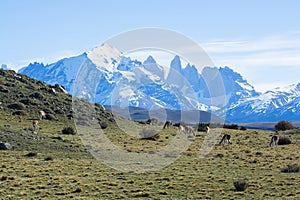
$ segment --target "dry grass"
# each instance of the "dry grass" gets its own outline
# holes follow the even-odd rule
[[[280,169],[290,164],[299,163],[300,146],[298,133],[290,136],[294,144],[269,148],[270,133],[266,131],[259,131],[249,130],[245,131],[235,130],[223,130],[232,136],[232,145],[216,145],[212,151],[203,159],[199,158],[200,149],[205,137],[204,133],[198,132],[195,139],[178,160],[160,170],[139,174],[131,172],[122,172],[108,167],[88,154],[77,135],[62,135],[61,130],[67,125],[68,121],[42,121],[38,135],[44,138],[43,141],[36,140],[28,145],[20,144],[23,148],[16,148],[12,151],[0,151],[1,164],[0,169],[0,192],[3,197],[14,199],[40,198],[55,199],[61,198],[88,199],[126,199],[130,198],[173,199],[264,199],[295,198],[300,196],[299,186],[300,178],[298,173],[281,173]],[[131,152],[145,153],[157,150],[166,145],[176,137],[176,129],[161,129],[159,141],[143,140],[131,134],[127,134],[117,127],[110,124],[105,130],[81,127],[91,134],[100,130],[113,144]],[[239,179],[247,179],[248,187],[246,191],[237,192],[232,184]],[[20,123],[11,123],[10,131],[16,134],[20,130]],[[130,122],[129,127],[136,126],[143,130],[146,125],[138,125]],[[52,143],[52,137],[62,136],[64,141],[56,140]],[[30,152],[37,152],[36,156],[30,157],[26,156]],[[24,119],[21,126],[29,123]],[[79,134],[84,132],[79,130]],[[221,139],[221,134],[217,140]]]

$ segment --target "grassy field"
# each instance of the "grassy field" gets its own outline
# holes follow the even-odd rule
[[[131,199],[300,199],[300,178],[299,173],[284,173],[280,171],[289,165],[295,164],[300,165],[300,130],[294,130],[279,132],[281,136],[291,138],[292,144],[274,147],[268,147],[272,132],[259,130],[235,130],[223,129],[221,134],[214,140],[217,144],[224,133],[230,133],[232,145],[215,145],[205,158],[199,158],[201,147],[206,141],[204,132],[197,132],[196,137],[191,140],[178,132],[175,128],[164,129],[160,126],[144,125],[115,116],[98,106],[80,102],[72,110],[72,97],[62,92],[54,92],[50,86],[42,82],[31,79],[25,76],[21,77],[13,72],[0,70],[0,141],[10,143],[13,148],[9,150],[0,150],[0,199]],[[49,114],[49,119],[40,121],[40,130],[33,131],[32,121],[38,118],[37,112],[41,108]],[[245,191],[236,191],[233,183],[241,179],[245,180],[249,184]],[[159,138],[152,140],[140,139],[140,133],[159,133]],[[77,134],[63,134],[62,130],[67,127],[77,128]],[[170,152],[163,149],[170,144],[174,145]],[[117,149],[121,150],[118,158],[113,153]],[[126,155],[133,155],[141,160],[132,159]],[[153,162],[146,157],[159,157]],[[75,116],[76,126],[73,119],[68,119],[71,114]],[[211,135],[220,129],[211,129]],[[163,160],[168,160],[169,164],[164,166]],[[90,151],[100,158],[93,157]],[[107,157],[104,162],[101,156]],[[181,155],[176,159],[178,151]]]
[[[161,170],[143,173],[125,172],[110,168],[91,156],[82,144],[78,135],[62,135],[61,131],[69,121],[42,121],[41,128],[37,135],[24,131],[24,127],[30,126],[29,120],[25,118],[21,122],[14,120],[10,121],[10,128],[1,128],[2,142],[5,137],[15,148],[11,150],[1,150],[0,183],[0,193],[2,199],[30,199],[41,198],[56,199],[61,198],[88,199],[126,199],[130,198],[173,199],[278,199],[296,199],[300,197],[300,191],[299,187],[300,179],[299,173],[282,173],[281,169],[290,164],[300,164],[300,135],[290,133],[286,137],[292,138],[293,144],[269,148],[270,132],[265,131],[249,130],[244,131],[223,129],[223,133],[229,133],[232,137],[232,145],[216,145],[210,153],[203,159],[199,158],[200,149],[205,136],[205,132],[199,132],[186,151],[175,161]],[[144,153],[157,150],[166,145],[174,138],[177,132],[175,128],[161,130],[159,139],[155,141],[149,140],[142,140],[137,137],[124,133],[115,125],[110,124],[103,132],[112,143],[130,152]],[[245,191],[241,192],[236,191],[232,183],[240,179],[246,179],[249,185]],[[147,125],[140,125],[130,122],[143,129]],[[1,124],[7,123],[3,114]],[[36,152],[37,155],[29,156],[28,152]],[[64,139],[58,140],[58,135]]]

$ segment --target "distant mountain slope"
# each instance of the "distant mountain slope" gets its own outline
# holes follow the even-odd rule
[[[126,57],[116,49],[104,44],[86,53],[69,58],[62,59],[55,63],[47,65],[40,63],[34,63],[20,70],[19,72],[51,84],[57,83],[63,85],[69,93],[103,105],[113,105],[121,107],[131,106],[135,107],[139,107],[149,110],[161,108],[172,110],[199,110],[211,112],[220,116],[231,122],[243,122],[276,121],[281,119],[294,120],[300,120],[298,113],[299,107],[299,98],[297,98],[299,90],[299,86],[294,86],[289,90],[276,89],[262,94],[255,91],[254,87],[247,82],[240,74],[227,67],[215,68],[217,67],[204,67],[200,73],[194,65],[188,64],[184,68],[178,55],[170,63],[170,67],[159,65],[151,55],[143,62]],[[212,99],[220,99],[220,101],[212,101]]]
[[[130,106],[141,107],[148,109],[159,108],[161,107],[176,110],[198,110],[213,111],[220,108],[220,105],[212,105],[211,98],[212,93],[211,89],[215,84],[215,75],[219,75],[227,82],[223,83],[226,87],[221,96],[226,94],[227,100],[230,104],[235,103],[241,98],[249,97],[257,92],[239,75],[227,67],[218,69],[216,68],[205,67],[201,74],[195,66],[189,64],[185,67],[182,67],[180,58],[176,55],[168,67],[157,64],[153,57],[149,56],[143,63],[124,56],[114,48],[104,44],[104,45],[95,48],[91,51],[75,57],[67,58],[46,66],[40,63],[34,63],[18,71],[32,77],[46,82],[51,84],[56,83],[64,85],[70,94],[74,94],[73,88],[76,78],[82,78],[82,82],[93,91],[85,91],[85,94],[75,94],[84,96],[87,98],[93,96],[95,102],[105,105]],[[92,75],[91,70],[99,80],[97,86],[90,77],[84,77],[83,74],[88,75]],[[111,95],[115,91],[119,91],[120,95],[114,99]],[[81,67],[89,69],[79,73]],[[220,88],[212,88],[216,91]],[[94,91],[96,86],[96,92]]]
[[[227,114],[227,120],[233,120],[237,122],[275,122],[281,120],[299,121],[300,117],[300,84],[294,84],[284,88],[276,88],[272,91],[268,91],[258,96],[248,98],[244,99],[237,105],[233,105],[228,109]],[[247,121],[244,120],[247,119]]]

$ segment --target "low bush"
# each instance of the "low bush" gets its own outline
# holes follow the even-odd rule
[[[291,138],[285,137],[280,137],[278,143],[278,145],[287,145],[292,143],[293,142],[289,139]]]
[[[244,131],[248,129],[244,126],[242,126],[241,125],[240,130],[243,130]]]
[[[44,96],[44,95],[39,92],[35,92],[31,94],[30,93],[29,97],[41,100],[43,100]]]
[[[280,131],[290,130],[294,128],[292,124],[290,122],[283,120],[281,121],[279,121],[275,126],[275,130]]]
[[[100,121],[99,124],[102,129],[106,129],[108,126],[106,122],[104,121]]]
[[[25,155],[27,157],[33,157],[37,156],[37,153],[35,152],[30,152]]]
[[[33,99],[25,98],[27,99],[21,99],[20,102],[26,105],[38,105],[38,104],[37,100]]]
[[[224,124],[223,128],[230,129],[238,130],[238,125],[236,124]]]
[[[296,173],[300,171],[300,166],[296,164],[292,164],[294,165],[289,165],[286,167],[281,169],[281,172],[286,173]]]
[[[154,140],[155,140],[159,139],[159,135],[155,130],[151,129],[143,129],[140,133],[140,135],[141,139]]]
[[[56,120],[56,117],[53,115],[49,113],[46,114],[46,119],[49,120]]]
[[[9,104],[7,107],[11,109],[20,110],[25,110],[26,108],[24,104],[19,102],[17,103]]]
[[[248,186],[248,183],[244,180],[239,180],[234,182],[234,186],[237,191],[245,191]]]
[[[23,110],[18,110],[12,113],[12,115],[26,116],[24,115],[28,114]]]
[[[9,92],[9,90],[5,88],[5,87],[0,85],[0,92],[7,93]]]
[[[54,159],[52,158],[54,157],[49,156],[45,157],[44,161],[45,160],[46,161],[52,161]]]
[[[73,127],[66,127],[62,130],[62,134],[73,135],[77,134],[76,133]]]

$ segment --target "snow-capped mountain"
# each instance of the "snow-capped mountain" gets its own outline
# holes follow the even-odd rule
[[[19,73],[24,73],[36,79],[45,81],[50,84],[59,84],[64,86],[69,93],[105,105],[114,105],[123,107],[132,106],[148,109],[166,108],[172,110],[198,110],[209,111],[220,116],[226,116],[226,120],[233,122],[244,122],[277,121],[282,119],[291,120],[299,120],[300,103],[299,102],[300,85],[294,85],[284,89],[280,88],[261,94],[255,91],[254,87],[249,84],[240,74],[227,67],[215,68],[217,67],[204,67],[201,72],[192,64],[183,67],[179,56],[175,56],[170,62],[170,66],[163,66],[157,63],[155,59],[151,55],[144,61],[135,60],[125,56],[116,49],[104,44],[80,55],[63,59],[55,63],[45,65],[42,63],[32,63],[20,70]],[[212,101],[213,97],[215,99],[225,99],[222,101]]]
[[[11,67],[5,64],[2,64],[0,67],[0,69],[7,70],[11,69]]]
[[[289,120],[294,121],[300,119],[300,84],[295,84],[282,88],[278,87],[271,91],[271,90],[259,95],[243,99],[236,105],[231,105],[227,111],[227,120],[233,120],[237,122],[242,122],[246,119],[250,122],[260,122],[264,121],[266,122],[284,120]]]
[[[41,63],[34,63],[18,71],[32,77],[46,82],[50,84],[61,84],[72,94],[79,96],[104,105],[133,106],[149,109],[160,108],[165,108],[177,110],[209,110],[210,105],[202,103],[198,97],[197,93],[205,93],[200,91],[201,87],[198,85],[200,77],[199,73],[195,67],[188,65],[185,69],[182,68],[180,59],[177,55],[171,62],[170,67],[159,65],[151,55],[143,62],[137,61],[124,56],[116,49],[105,44],[95,48],[91,51],[78,56],[63,59],[55,63],[49,65],[45,65]],[[195,78],[191,79],[192,75]]]

